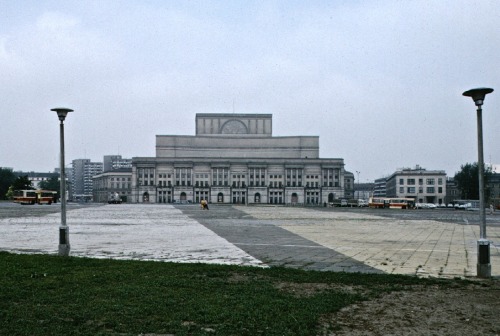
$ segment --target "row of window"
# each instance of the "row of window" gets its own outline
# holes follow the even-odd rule
[[[416,187],[407,187],[407,193],[410,194],[416,194]],[[435,187],[426,187],[426,193],[431,194],[435,193]],[[405,187],[400,187],[399,191],[401,195],[402,194],[405,193]],[[424,193],[424,189],[423,187],[419,187],[418,192],[419,193],[421,194]],[[438,187],[437,189],[439,194],[443,193],[443,189],[442,187]]]
[[[214,181],[213,185],[229,185],[229,181],[226,175],[222,175],[216,176],[214,175],[213,179]],[[181,178],[175,180],[175,185],[190,186],[193,184],[189,176],[186,180],[185,176],[181,176]],[[250,177],[249,185],[265,186],[264,176],[262,179],[258,179],[257,181]],[[153,179],[149,179],[139,178],[139,185],[154,185]],[[287,181],[287,186],[302,186],[302,180],[297,181],[293,180],[291,181]],[[322,185],[325,186],[339,186],[338,180],[334,182],[331,180],[329,181],[324,181]],[[172,181],[168,180],[162,180],[160,179],[157,184],[161,186],[172,185]],[[320,182],[306,182],[306,187],[319,187]],[[210,181],[206,180],[204,181],[196,181],[195,185],[201,184],[202,185],[208,185]],[[283,185],[283,181],[271,181],[271,185],[272,183]],[[233,186],[235,182],[244,184],[246,183],[242,181],[233,181]]]
[[[202,173],[192,174],[192,168],[176,168],[175,175],[166,173],[158,173],[158,179],[172,179],[174,175],[176,180],[182,181],[186,179],[190,180],[192,176],[197,179],[208,179],[210,174]],[[214,168],[212,171],[212,176],[213,180],[227,180],[229,177],[229,168]],[[138,179],[145,181],[154,179],[154,168],[140,168],[137,172]],[[286,169],[286,180],[302,180],[303,174],[303,169]],[[261,179],[265,179],[266,175],[265,169],[261,168],[251,168],[248,174],[250,180],[255,179],[259,180]],[[323,169],[323,179],[326,181],[338,181],[339,175],[337,169]],[[247,174],[232,174],[232,179],[246,179]],[[269,174],[268,179],[282,179],[284,175],[278,174]],[[306,175],[306,179],[319,179],[321,175]]]
[[[436,179],[436,178],[427,178],[425,179],[426,185],[435,185]],[[416,185],[416,179],[414,178],[407,178],[406,181],[406,185]],[[439,185],[443,185],[443,178],[437,178],[437,183]],[[399,185],[405,185],[405,180],[404,178],[400,178],[399,181]],[[419,178],[418,181],[418,185],[424,185],[424,180],[423,178]]]
[[[117,176],[116,181],[129,181],[130,183],[131,179],[129,176],[128,178],[122,177],[123,178],[118,177]],[[115,178],[113,177],[110,178],[111,181],[115,181]]]
[[[272,181],[268,183],[268,187],[275,188],[281,188],[285,186],[282,182]],[[258,182],[250,181],[248,185],[249,187],[259,186],[263,187],[267,186],[264,181]],[[307,182],[305,185],[306,188],[319,188],[321,183],[317,182]],[[209,187],[210,185],[208,181],[198,181],[193,185],[196,187]],[[173,187],[171,181],[159,181],[157,186],[164,187]],[[300,182],[287,182],[286,187],[302,187],[304,183]],[[232,187],[242,187],[244,188],[248,186],[245,182],[237,181],[233,181]],[[176,181],[175,186],[192,186],[191,181]],[[339,182],[324,182],[322,186],[325,187],[339,187]],[[218,181],[219,182],[211,185],[215,186],[229,186],[229,181]],[[139,182],[139,185],[148,186],[154,186],[154,184],[147,181]]]

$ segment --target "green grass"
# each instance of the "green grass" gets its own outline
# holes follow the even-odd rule
[[[72,257],[68,258],[44,255],[19,255],[0,252],[0,335],[129,335],[152,334],[197,335],[317,335],[321,318],[355,302],[368,299],[385,292],[410,288],[416,285],[456,285],[457,281],[422,280],[414,277],[303,271],[294,269],[274,268],[267,269],[247,267],[198,264],[182,264],[155,262],[104,260]]]

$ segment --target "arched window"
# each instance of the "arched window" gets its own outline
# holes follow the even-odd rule
[[[244,123],[239,120],[230,120],[228,121],[222,125],[220,133],[223,134],[247,134],[248,130]]]
[[[143,201],[144,203],[148,203],[149,201],[149,194],[148,192],[144,192],[143,195]]]
[[[182,192],[180,195],[180,200],[182,201],[186,201],[186,199],[187,197],[185,192]]]
[[[217,202],[219,203],[223,203],[224,201],[224,196],[222,192],[218,194],[217,198]]]
[[[254,203],[260,203],[261,201],[261,197],[260,193],[256,193],[254,196]]]
[[[328,196],[328,201],[329,203],[333,202],[334,198],[335,198],[335,194],[333,193],[329,193]]]
[[[298,197],[297,193],[292,193],[291,202],[293,204],[299,203],[298,202]]]

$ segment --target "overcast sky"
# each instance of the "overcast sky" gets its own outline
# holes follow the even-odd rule
[[[500,0],[465,1],[210,1],[22,1],[0,0],[0,165],[18,170],[48,172],[59,166],[59,121],[51,108],[63,106],[74,110],[65,121],[66,163],[82,157],[101,162],[103,155],[121,154],[125,158],[155,155],[155,134],[195,135],[195,113],[273,113],[273,134],[277,136],[316,135],[320,137],[320,157],[325,158],[343,158],[346,166],[362,182],[389,175],[399,168],[421,166],[428,169],[445,170],[450,177],[465,163],[477,161],[477,131],[475,107],[471,99],[461,96],[464,91],[478,86],[497,89],[486,98],[483,108],[484,154],[486,163],[500,164]]]

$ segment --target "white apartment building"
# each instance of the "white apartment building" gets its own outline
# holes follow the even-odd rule
[[[386,196],[389,197],[414,198],[416,203],[423,203],[444,204],[446,195],[446,173],[442,170],[427,170],[418,166],[415,168],[405,168],[398,170],[388,177],[386,181]]]
[[[113,170],[122,169],[131,169],[132,167],[132,160],[130,159],[125,159],[120,155],[105,155],[103,158],[103,171],[105,172]]]
[[[276,137],[272,135],[272,114],[196,114],[196,136],[174,135],[156,135],[156,157],[133,157],[132,162],[132,202],[170,203],[199,202],[204,198],[213,203],[250,204],[258,203],[271,204],[294,204],[319,205],[334,199],[345,197],[345,175],[343,158],[319,159],[319,136],[292,136]],[[349,185],[354,180],[348,177]]]
[[[70,188],[71,188],[72,199],[80,201],[91,201],[93,197],[93,177],[103,172],[103,162],[93,162],[89,159],[77,159],[72,161],[72,173],[70,178],[71,184]]]

